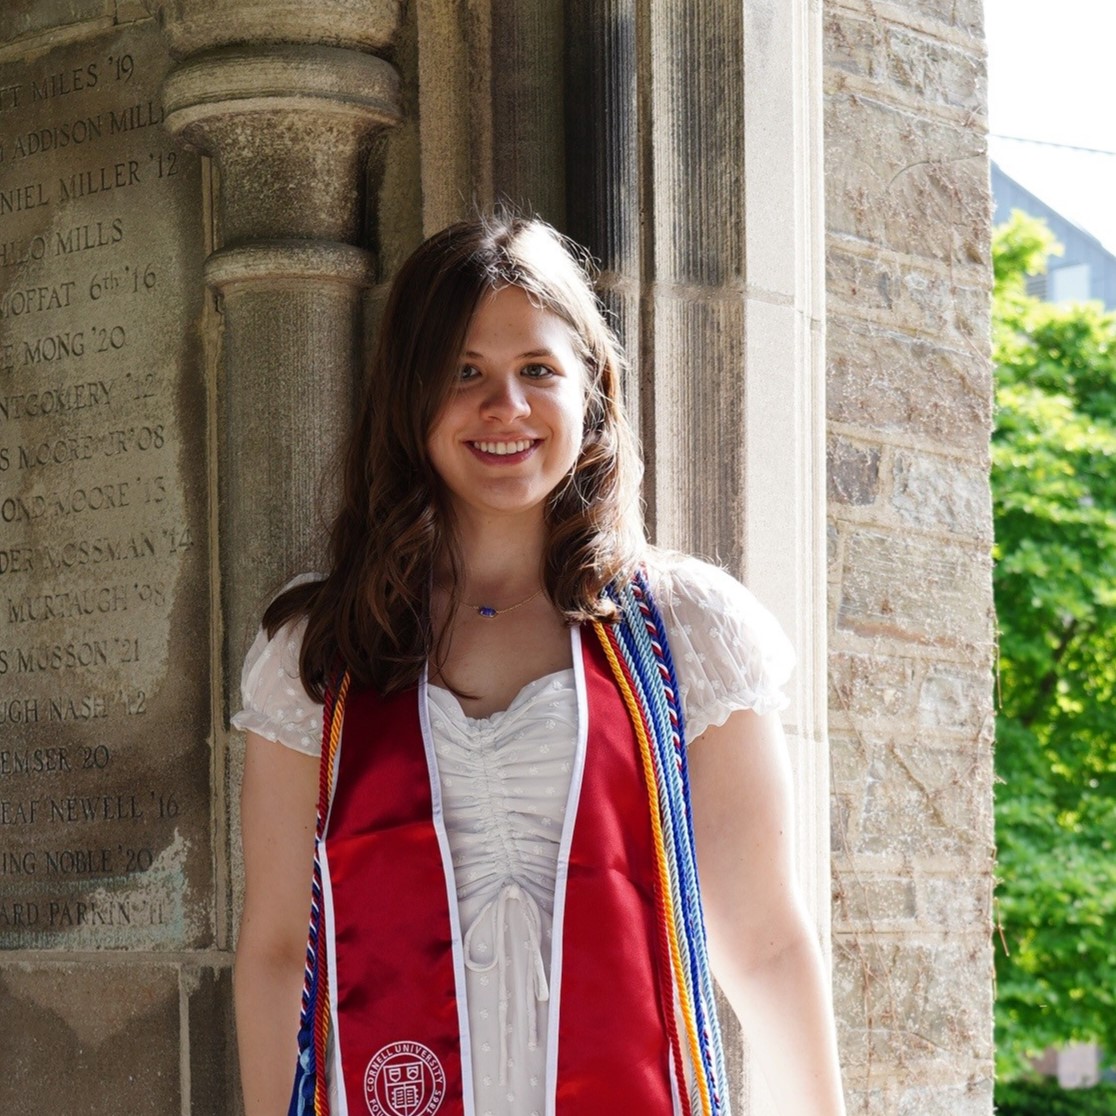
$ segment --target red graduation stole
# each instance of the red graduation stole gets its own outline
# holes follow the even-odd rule
[[[320,856],[331,1019],[344,1104],[350,1116],[464,1116],[473,1109],[463,954],[452,864],[443,826],[436,764],[421,687],[384,699],[369,691],[347,694],[339,738],[335,727],[332,771],[322,770],[332,790]],[[560,1116],[614,1116],[619,1112],[666,1116],[690,1107],[675,1100],[672,1076],[673,989],[659,904],[660,887],[640,743],[600,642],[589,632],[574,635],[580,730],[558,863],[552,947],[547,1112]]]

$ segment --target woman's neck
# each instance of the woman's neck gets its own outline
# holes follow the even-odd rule
[[[460,592],[464,599],[507,602],[507,598],[517,598],[533,591],[541,586],[545,532],[542,522],[527,528],[522,521],[498,521],[481,524],[458,524],[458,543],[462,561]]]

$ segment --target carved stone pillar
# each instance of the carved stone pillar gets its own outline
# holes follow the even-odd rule
[[[215,246],[206,264],[206,280],[219,297],[221,340],[216,419],[220,567],[228,670],[234,683],[238,664],[258,620],[260,604],[286,574],[318,559],[312,548],[331,509],[322,505],[322,478],[350,416],[353,376],[361,351],[363,293],[376,274],[365,225],[367,165],[378,135],[399,120],[398,77],[389,63],[365,51],[384,49],[394,29],[399,6],[391,0],[303,4],[216,3],[211,0],[169,0],[157,11],[174,54],[183,58],[163,85],[166,125],[213,159],[217,170],[213,207]]]
[[[565,204],[563,93],[564,88],[563,37],[564,4],[559,0],[416,0],[413,10],[418,51],[417,60],[418,114],[420,121],[423,230],[427,236],[473,210],[506,200],[563,228]]]
[[[214,823],[218,873],[217,944],[229,948],[242,879],[236,843],[240,748],[220,726],[237,706],[240,665],[266,600],[293,571],[322,568],[317,546],[332,515],[327,474],[351,414],[354,378],[363,359],[365,294],[376,276],[368,183],[379,181],[379,140],[399,119],[399,79],[393,67],[374,53],[387,48],[400,14],[395,0],[322,0],[312,5],[254,0],[164,0],[155,10],[177,64],[163,83],[165,125],[213,160],[205,220],[210,223],[211,249],[204,275],[216,298],[203,317],[212,379],[210,489],[218,526],[213,583],[220,596],[222,627],[212,633],[214,654],[224,661],[224,681],[214,745]]]
[[[735,4],[704,0],[567,0],[566,183],[568,231],[601,259],[603,289],[638,371],[638,381],[626,385],[629,410],[639,422],[646,466],[644,495],[655,541],[721,561],[738,574],[779,617],[799,651],[800,665],[790,687],[791,706],[784,717],[795,778],[798,873],[826,950],[830,929],[826,668],[824,405],[821,174],[821,6],[813,0],[749,0]],[[722,1012],[733,1077],[734,1112],[766,1116],[771,1103],[726,1007]]]

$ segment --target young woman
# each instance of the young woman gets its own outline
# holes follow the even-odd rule
[[[645,545],[639,511],[639,460],[619,403],[620,356],[575,250],[543,222],[513,218],[457,223],[421,245],[396,277],[346,457],[342,508],[332,528],[330,573],[293,582],[271,605],[245,665],[239,727],[249,732],[241,802],[246,889],[235,967],[237,1027],[247,1116],[299,1113],[586,1115],[728,1112],[727,1084],[712,992],[711,970],[738,1014],[784,1116],[843,1114],[830,1003],[819,949],[793,880],[788,766],[777,711],[792,655],[774,619],[729,575],[698,560],[656,552]]]

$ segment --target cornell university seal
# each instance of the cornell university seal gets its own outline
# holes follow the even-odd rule
[[[438,1058],[428,1047],[418,1042],[402,1041],[385,1046],[373,1056],[366,1069],[364,1077],[365,1098],[371,1116],[434,1116],[445,1095],[445,1074]]]

